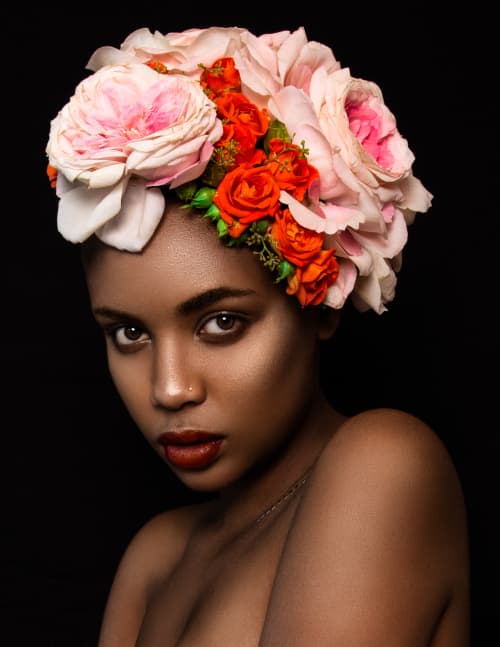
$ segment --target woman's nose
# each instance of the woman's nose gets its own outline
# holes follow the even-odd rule
[[[205,391],[200,371],[196,369],[194,360],[181,344],[174,342],[157,344],[153,365],[151,396],[153,405],[173,409],[179,409],[187,403],[201,403],[205,397]]]

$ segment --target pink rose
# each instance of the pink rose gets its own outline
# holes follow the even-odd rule
[[[243,91],[253,102],[262,107],[285,86],[291,85],[308,92],[311,85],[322,84],[325,77],[340,67],[330,48],[314,41],[308,41],[304,28],[302,27],[293,32],[284,31],[256,36],[247,31],[241,33],[241,46],[234,52],[234,58],[242,79]]]
[[[355,288],[351,296],[352,301],[359,311],[366,311],[372,308],[377,314],[381,314],[387,310],[386,305],[394,299],[397,280],[395,271],[390,262],[379,255],[374,255],[372,261],[372,270],[367,276],[358,276]]]
[[[59,198],[58,225],[63,236],[73,242],[81,242],[95,233],[106,242],[131,251],[140,250],[151,236],[162,215],[164,204],[161,192],[151,187],[168,184],[174,187],[200,176],[204,171],[212,153],[214,143],[222,135],[222,125],[216,114],[215,105],[207,97],[198,83],[182,75],[161,75],[142,63],[123,66],[105,66],[79,84],[73,96],[52,121],[47,148],[49,163],[59,171],[57,189]]]
[[[308,41],[304,29],[301,28],[291,34],[283,44],[278,52],[280,76],[285,86],[291,85],[303,90],[307,95],[311,95],[312,88],[319,87],[324,87],[325,79],[332,73],[340,68],[340,64],[336,59],[331,48],[316,41]]]
[[[87,64],[88,69],[95,71],[101,67],[110,64],[124,64],[134,62],[140,62],[145,63],[153,59],[162,63],[170,70],[182,71],[186,75],[199,79],[201,72],[199,65],[209,66],[220,57],[233,56],[235,51],[240,47],[241,36],[246,30],[235,27],[212,27],[205,29],[189,29],[183,32],[172,32],[164,35],[157,31],[153,33],[147,28],[138,29],[130,34],[121,45],[119,49],[109,46],[100,47],[92,55]]]
[[[338,287],[342,292],[332,290],[328,304],[332,307],[341,307],[340,296],[348,294],[347,288],[351,287],[353,300],[360,310],[374,309],[379,315],[386,310],[386,304],[393,299],[396,282],[396,272],[400,269],[402,251],[407,241],[408,234],[407,225],[402,212],[395,210],[391,222],[386,225],[384,236],[350,228],[325,237],[325,246],[335,248],[340,270],[340,277],[347,276],[351,279],[349,283],[341,281]],[[356,275],[356,281],[352,283],[352,270]]]
[[[384,102],[381,90],[375,83],[351,77],[348,69],[344,68],[330,75],[324,87],[318,89],[311,97],[321,125],[321,129],[332,144],[338,148],[341,160],[345,163],[346,169],[341,175],[354,174],[365,187],[376,195],[382,205],[391,202],[403,205],[406,199],[405,192],[407,184],[402,181],[411,175],[411,168],[414,160],[414,156],[398,129],[395,118]],[[412,189],[414,201],[423,207],[423,212],[429,208],[431,196],[423,187],[414,185]]]

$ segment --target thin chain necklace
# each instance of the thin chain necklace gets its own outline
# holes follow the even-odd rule
[[[287,500],[299,490],[306,482],[313,468],[314,464],[313,463],[286,491],[286,492],[269,507],[257,517],[255,523],[258,524],[283,504]]]

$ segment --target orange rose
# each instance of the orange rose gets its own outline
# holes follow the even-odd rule
[[[249,129],[254,135],[256,139],[261,136],[267,131],[270,121],[270,116],[266,109],[260,109],[246,98],[243,94],[236,92],[229,92],[217,97],[215,100],[217,107],[218,115],[224,123],[237,124]]]
[[[251,130],[239,124],[223,124],[223,136],[215,143],[214,158],[217,163],[230,170],[237,164],[249,164],[254,159],[256,138]]]
[[[241,88],[241,82],[240,75],[234,64],[234,59],[230,57],[224,57],[216,60],[210,68],[204,68],[199,81],[204,89],[208,90],[208,94],[211,98],[224,92],[239,92]]]
[[[285,208],[284,210],[278,211],[271,229],[271,236],[280,255],[293,264],[300,267],[307,265],[313,257],[321,251],[323,242],[324,234],[303,228],[293,217],[289,209]]]
[[[293,276],[288,279],[287,294],[295,294],[302,306],[315,305],[319,305],[324,300],[329,286],[337,279],[339,270],[337,261],[334,256],[334,249],[327,249],[319,252],[317,256],[313,258],[311,262],[303,268],[297,267]]]
[[[272,138],[269,143],[269,159],[268,166],[273,174],[281,189],[286,191],[299,201],[303,200],[307,190],[315,179],[319,178],[319,173],[315,167],[309,165],[301,148],[297,145],[285,142],[278,138]]]
[[[228,224],[230,236],[239,237],[252,222],[267,216],[274,216],[279,208],[280,189],[273,177],[263,166],[251,167],[240,166],[226,174],[218,186],[213,199],[220,211],[221,218]]]

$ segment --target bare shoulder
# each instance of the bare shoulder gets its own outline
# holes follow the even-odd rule
[[[191,529],[202,509],[201,504],[173,509],[156,515],[141,528],[132,539],[124,552],[113,581],[103,619],[99,643],[99,647],[134,647],[148,600],[158,584],[168,575],[182,555]]]
[[[425,422],[406,412],[394,409],[382,408],[369,410],[347,419],[333,436],[322,455],[318,464],[322,479],[336,478],[339,474],[347,477],[351,475],[358,477],[361,471],[381,482],[386,479],[402,478],[407,481],[409,477],[416,478],[421,485],[429,479],[451,487],[455,494],[459,494],[457,475],[449,454],[439,437]]]
[[[156,581],[163,578],[177,561],[184,549],[188,535],[198,516],[201,505],[191,505],[177,508],[160,513],[148,521],[135,535],[127,548],[120,565],[120,569],[136,569],[143,577],[146,588],[151,588]]]
[[[366,520],[376,512],[378,522],[365,525],[365,532],[378,532],[378,525],[386,530],[397,523],[413,529],[413,535],[418,547],[425,545],[431,550],[445,549],[448,562],[453,555],[453,546],[457,547],[457,560],[463,556],[464,545],[450,539],[466,536],[465,506],[460,481],[451,457],[441,439],[425,422],[406,412],[392,409],[373,409],[357,415],[345,421],[327,445],[318,462],[312,496],[334,504],[339,501],[350,502],[350,509],[367,515]],[[413,542],[403,542],[403,546],[409,549]],[[444,561],[439,571],[443,572]]]
[[[318,461],[297,511],[275,582],[262,645],[273,645],[278,638],[291,645],[302,645],[307,632],[313,627],[312,645],[340,644],[427,646],[465,647],[468,643],[468,552],[465,508],[459,478],[446,448],[435,432],[424,422],[405,412],[389,409],[378,409],[365,412],[346,420],[329,441]],[[447,635],[438,639],[439,631]]]

